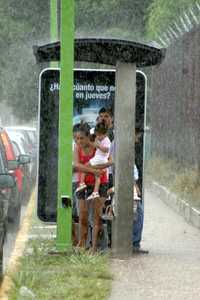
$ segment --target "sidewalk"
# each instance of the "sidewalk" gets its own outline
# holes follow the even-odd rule
[[[148,255],[143,255],[135,256],[127,261],[117,260],[113,260],[111,264],[114,276],[114,280],[112,288],[112,292],[109,300],[186,300],[200,300],[200,231],[185,222],[183,218],[174,212],[150,192],[145,194],[145,222],[142,246],[150,251]]]

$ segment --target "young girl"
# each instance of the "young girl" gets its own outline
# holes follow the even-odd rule
[[[106,123],[98,123],[95,128],[95,134],[96,138],[94,143],[91,142],[94,146],[96,149],[95,156],[91,159],[90,160],[87,165],[93,167],[98,167],[98,165],[101,165],[107,163],[108,161],[110,150],[111,143],[109,139],[106,134],[107,134],[107,128],[105,124]],[[95,184],[93,192],[93,193],[86,199],[89,200],[101,197],[99,195],[100,180],[100,176],[95,176]],[[85,175],[83,172],[81,175],[79,187],[77,188],[76,192],[79,192],[85,189],[86,189],[85,179]]]

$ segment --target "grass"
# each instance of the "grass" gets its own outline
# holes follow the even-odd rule
[[[187,200],[187,202],[191,203],[191,205],[197,207],[195,208],[200,208],[200,181],[198,172],[195,170],[185,170],[184,168],[184,170],[176,175],[173,182],[172,182],[170,187],[173,192],[177,194],[183,199]]]
[[[51,240],[36,239],[28,242],[24,256],[20,260],[20,269],[16,274],[12,274],[13,287],[9,295],[9,300],[19,300],[28,299],[20,295],[20,288],[24,286],[31,290],[35,295],[37,300],[65,300],[80,300],[85,299],[100,300],[107,299],[111,289],[112,276],[109,271],[108,260],[108,255],[103,255],[99,254],[95,255],[90,255],[86,251],[78,252],[72,249],[69,253],[53,255],[49,253],[55,250],[55,241]]]
[[[148,182],[156,181],[168,188],[171,191],[176,194],[182,199],[189,203],[193,206],[199,209],[200,207],[200,180],[199,171],[191,167],[189,168],[178,166],[174,161],[170,160],[165,160],[161,158],[157,157],[158,158],[151,159],[148,163],[146,169],[146,178]]]
[[[157,181],[161,184],[162,184],[168,187],[174,179],[175,175],[175,174],[173,171],[173,165],[172,161],[162,159],[158,157],[157,158],[153,158],[147,162],[146,169],[145,167],[146,175],[146,180],[147,178],[148,182]]]

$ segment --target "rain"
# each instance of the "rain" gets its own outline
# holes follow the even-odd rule
[[[90,127],[91,144],[96,125],[101,122],[101,112],[110,114],[112,122],[106,136],[112,129],[111,149],[109,153],[113,163],[105,169],[113,175],[108,187],[115,190],[107,189],[101,217],[102,229],[95,251],[94,247],[94,205],[89,204],[88,229],[84,243],[81,237],[81,197],[78,193],[79,182],[72,186],[72,196],[62,195],[62,207],[72,212],[72,219],[68,229],[72,227],[72,241],[74,249],[83,248],[94,252],[118,253],[117,247],[121,246],[127,255],[129,245],[132,251],[127,261],[111,259],[110,267],[113,275],[112,287],[107,298],[111,300],[128,299],[135,293],[135,299],[198,299],[199,287],[200,205],[200,154],[199,103],[200,87],[199,83],[200,69],[199,43],[200,39],[200,0],[178,0],[174,1],[158,0],[74,0],[74,42],[73,127],[73,146],[76,150],[76,135],[85,123]],[[56,237],[59,229],[56,225],[57,211],[57,193],[59,189],[59,121],[60,69],[61,30],[64,22],[61,18],[62,3],[66,0],[42,0],[28,1],[0,0],[0,91],[0,222],[1,246],[0,278],[4,279],[15,254],[19,236],[28,241],[24,254],[35,253],[34,240],[48,240],[49,253],[56,253]],[[132,110],[128,110],[127,117],[122,120],[114,104],[118,93],[118,62],[136,64],[136,85],[135,114],[131,118]],[[18,296],[27,297],[37,298],[37,287],[25,282],[20,282]],[[127,220],[132,219],[131,227],[124,232],[125,220],[116,220],[131,206],[130,217],[127,213]],[[120,190],[131,182],[133,189],[127,192],[131,199],[128,205]],[[126,155],[122,155],[123,148],[117,144],[127,138],[129,148]],[[72,181],[80,172],[74,160]],[[118,167],[119,160],[126,157],[123,164],[130,167],[126,170]],[[26,233],[22,233],[24,225],[29,218],[31,221]],[[124,81],[123,89],[127,91],[134,87]],[[135,162],[133,166],[127,162],[131,155],[132,150]],[[131,238],[126,247],[123,239],[131,234]],[[137,177],[129,179],[136,165]],[[130,43],[126,50],[120,43],[125,41]],[[133,118],[132,134],[127,124]],[[124,108],[128,100],[122,99],[121,108]],[[134,62],[130,59],[140,53]],[[122,238],[122,245],[115,240]],[[139,236],[136,244],[134,234]],[[134,198],[137,191],[138,203]],[[117,56],[121,50],[121,59]],[[100,60],[101,54],[104,60]],[[120,130],[116,129],[120,125]]]

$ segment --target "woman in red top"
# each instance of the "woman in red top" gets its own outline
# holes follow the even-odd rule
[[[98,169],[94,169],[84,166],[95,154],[96,148],[95,150],[94,144],[90,140],[90,129],[87,123],[79,126],[79,130],[76,134],[76,145],[74,149],[74,166],[77,171],[84,172],[84,167],[86,174],[85,179],[85,183],[87,187],[84,191],[79,192],[77,195],[79,199],[79,219],[80,233],[80,237],[78,245],[80,247],[85,247],[87,238],[88,230],[88,211],[90,202],[86,200],[93,191],[95,182],[95,175],[101,174],[101,171]],[[97,240],[98,234],[101,228],[101,213],[107,193],[108,185],[108,179],[107,172],[104,171],[101,176],[101,183],[99,193],[101,198],[94,199],[93,202],[94,216],[93,229],[92,246],[94,252],[97,246]],[[81,177],[79,174],[79,179]]]

